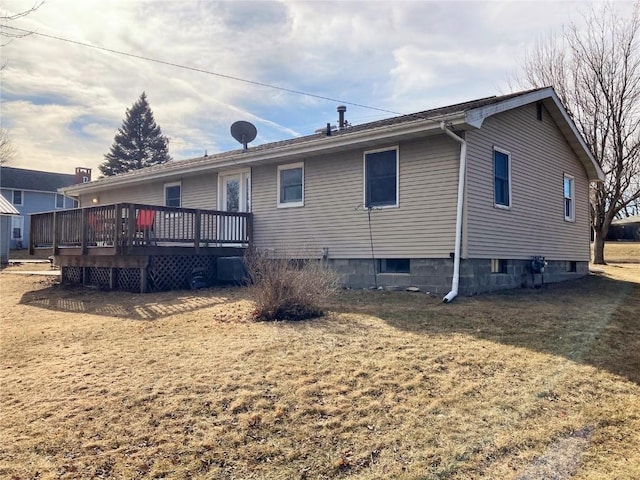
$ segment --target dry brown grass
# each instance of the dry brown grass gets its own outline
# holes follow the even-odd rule
[[[244,321],[251,307],[240,288],[138,295],[54,286],[49,279],[11,275],[9,268],[0,275],[1,310],[0,396],[0,477],[14,479],[137,478],[302,479],[337,478],[474,479],[640,479],[640,265],[606,266],[603,274],[538,290],[520,290],[457,300],[448,306],[426,295],[401,292],[343,291],[325,307],[330,313],[322,319],[295,323],[255,323]]]
[[[614,241],[605,243],[605,261],[608,263],[640,263],[640,242],[617,242]]]

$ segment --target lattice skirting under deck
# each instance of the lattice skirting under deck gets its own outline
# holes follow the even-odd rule
[[[201,275],[210,285],[215,283],[216,275],[216,257],[191,256],[154,256],[150,258],[149,265],[146,270],[146,284],[148,292],[164,291],[190,288],[194,275]],[[67,266],[62,268],[62,282],[68,284],[85,284],[107,289],[113,284],[115,289],[120,291],[141,292],[141,268],[124,268]]]

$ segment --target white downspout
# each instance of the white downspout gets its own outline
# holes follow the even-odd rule
[[[454,267],[451,291],[443,298],[443,303],[449,303],[458,295],[461,248],[462,223],[464,196],[465,175],[466,169],[466,153],[467,145],[465,140],[457,135],[447,128],[445,122],[441,122],[440,127],[444,133],[461,144],[460,155],[460,161],[458,187],[457,207],[456,212],[456,224],[454,260]]]

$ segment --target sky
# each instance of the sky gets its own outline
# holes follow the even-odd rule
[[[71,174],[76,167],[90,167],[96,178],[128,108],[145,92],[157,123],[169,140],[169,152],[175,161],[240,148],[229,128],[237,119],[252,122],[259,132],[253,146],[308,134],[338,120],[337,105],[347,105],[346,119],[352,124],[360,124],[401,113],[409,113],[518,90],[514,78],[527,50],[544,37],[561,32],[571,21],[579,23],[587,2],[553,1],[341,1],[79,0],[46,0],[35,12],[5,24],[37,33],[10,41],[1,38],[0,119],[2,128],[7,130],[16,154],[10,166]],[[36,0],[2,0],[2,17],[30,9]],[[631,2],[615,2],[618,8],[631,10]],[[309,93],[314,96],[293,93],[286,90]]]

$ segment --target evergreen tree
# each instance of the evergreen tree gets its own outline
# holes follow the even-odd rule
[[[126,112],[126,117],[118,131],[108,154],[103,157],[107,160],[98,167],[105,176],[112,176],[117,174],[167,162],[172,159],[168,153],[168,139],[162,135],[161,129],[156,123],[144,91],[138,100]]]

